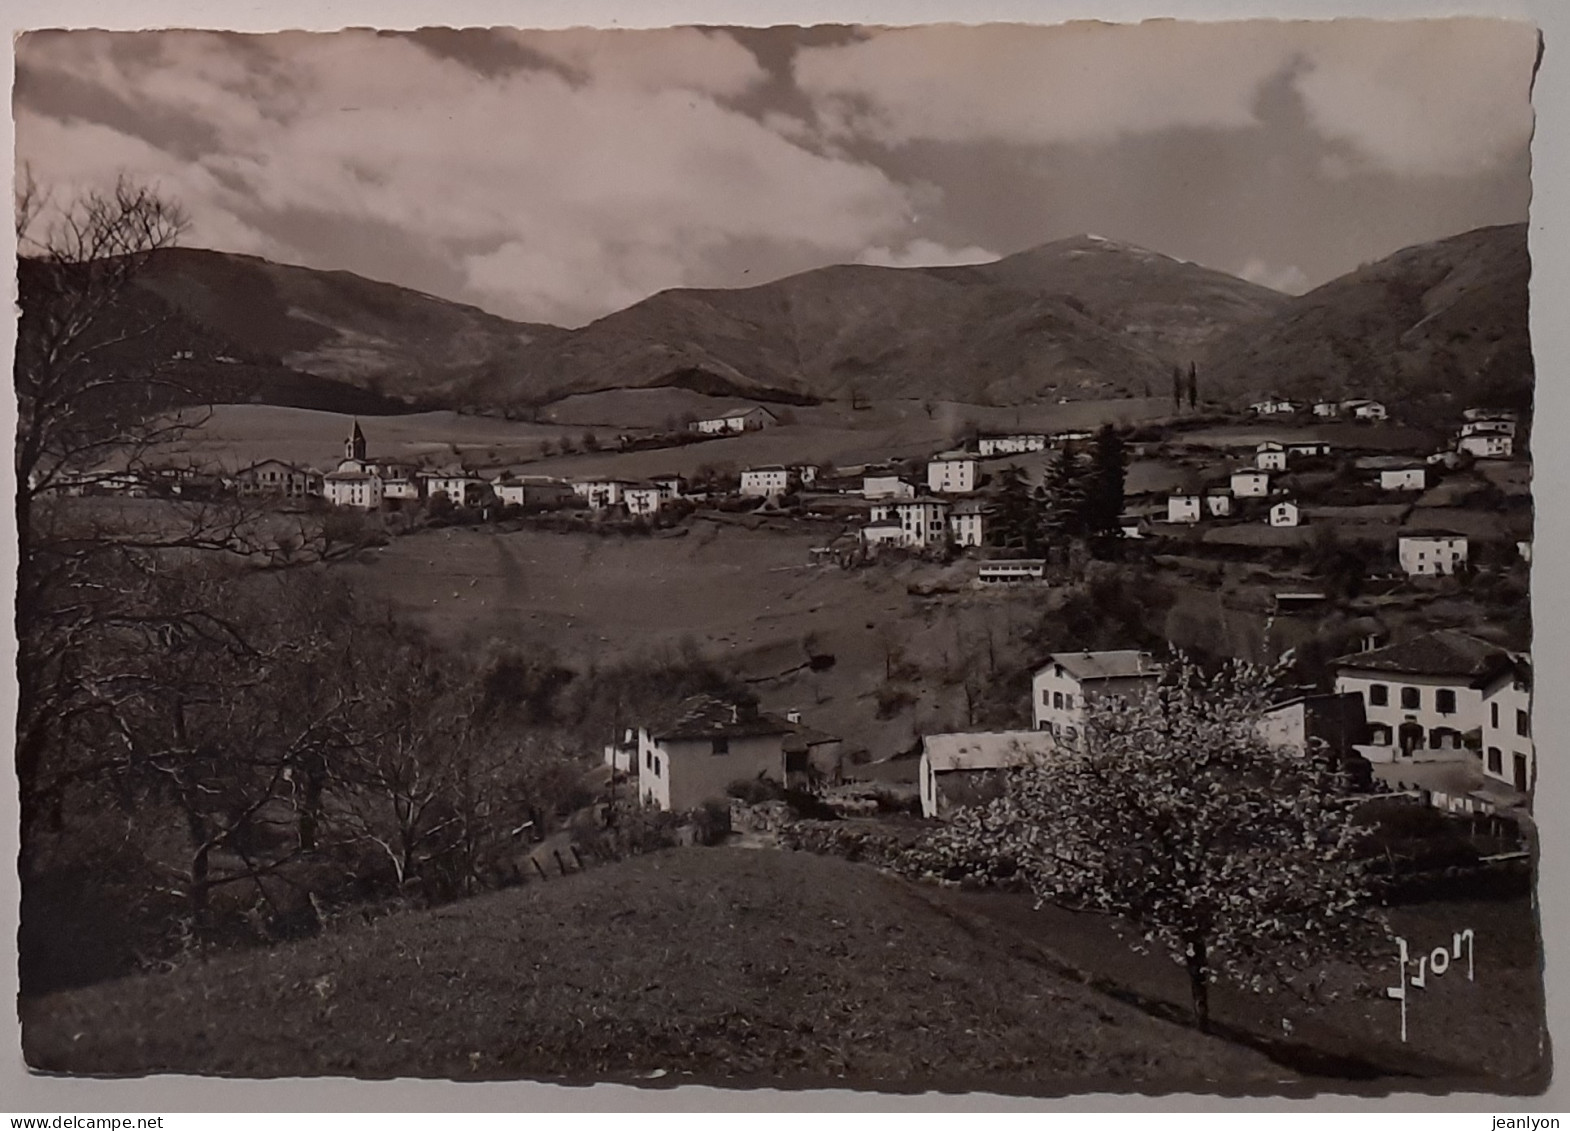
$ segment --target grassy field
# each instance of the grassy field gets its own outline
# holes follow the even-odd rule
[[[1274,441],[1286,444],[1316,441],[1330,442],[1337,450],[1357,450],[1403,452],[1431,452],[1443,439],[1427,430],[1393,424],[1319,423],[1256,423],[1224,425],[1184,433],[1182,442],[1221,448],[1252,448],[1263,442]]]
[[[1223,983],[1212,992],[1212,1009],[1217,1028],[1256,1045],[1282,1045],[1283,1059],[1290,1063],[1294,1045],[1361,1060],[1389,1075],[1410,1075],[1413,1090],[1441,1083],[1446,1090],[1474,1086],[1483,1091],[1530,1092],[1545,1083],[1548,1069],[1539,930],[1529,899],[1507,901],[1430,903],[1388,909],[1390,930],[1407,939],[1414,953],[1451,941],[1453,932],[1469,927],[1475,931],[1475,981],[1466,981],[1464,963],[1410,993],[1407,1042],[1400,1041],[1400,1005],[1384,996],[1384,986],[1396,984],[1395,948],[1388,963],[1372,968],[1331,960],[1323,967],[1325,1001],[1313,1004],[1292,993],[1254,994]],[[1046,907],[1037,910],[1026,896],[955,893],[958,904],[1011,926],[1050,951],[1061,965],[1160,1012],[1182,1013],[1189,1004],[1184,970],[1163,956],[1134,953],[1109,917]]]
[[[853,571],[808,565],[808,548],[822,544],[838,526],[780,522],[749,529],[740,523],[698,519],[683,537],[633,537],[453,528],[398,538],[364,562],[338,566],[445,638],[475,646],[489,640],[549,649],[581,669],[637,659],[655,661],[678,654],[685,642],[752,682],[769,709],[802,708],[808,721],[880,756],[910,747],[920,726],[952,726],[960,717],[962,691],[943,678],[917,681],[914,703],[893,718],[877,719],[874,695],[885,683],[892,648],[902,664],[934,673],[957,666],[959,653],[990,631],[1001,642],[1038,616],[1039,589],[917,598],[908,591],[911,580],[968,580],[966,564],[946,571],[914,564]],[[771,678],[803,665],[809,636],[817,650],[835,656],[833,669]]]
[[[904,1089],[969,1089],[1046,1094],[1107,1090],[1270,1092],[1298,1084],[1298,1077],[1256,1053],[1164,1022],[1047,970],[1016,942],[1012,929],[934,902],[929,892],[864,867],[810,855],[739,849],[689,849],[663,853],[430,911],[403,913],[302,943],[28,1001],[22,1006],[24,1055],[35,1070],[91,1074],[345,1075],[735,1083]]]

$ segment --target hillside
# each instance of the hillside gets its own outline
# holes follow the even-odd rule
[[[513,322],[477,309],[343,271],[320,271],[278,264],[257,257],[176,247],[156,253],[138,284],[165,301],[198,327],[229,342],[250,357],[400,398],[440,399],[455,381],[512,372],[528,345],[566,333],[555,327]]]
[[[1482,228],[1438,241],[1406,248],[1287,302],[1269,321],[1233,330],[1216,343],[1206,377],[1208,395],[1273,393],[1302,397],[1366,396],[1391,400],[1449,398],[1460,403],[1526,407],[1532,398],[1533,368],[1528,322],[1530,265],[1525,224]]]
[[[698,391],[772,399],[803,397],[935,398],[999,404],[1165,391],[1172,365],[1204,358],[1211,342],[1228,330],[1266,317],[1287,299],[1283,295],[1195,265],[1095,237],[1061,240],[985,266],[920,269],[843,265],[817,269],[748,289],[666,291],[531,350],[518,374],[469,386],[472,401],[508,401],[546,384],[562,393],[676,384]]]
[[[791,1085],[974,1088],[1043,1094],[1095,1090],[1278,1090],[1291,1075],[1254,1053],[1169,1024],[1046,971],[1003,929],[945,908],[933,893],[860,866],[807,854],[687,848],[427,911],[405,913],[299,944],[215,959],[167,974],[44,997],[23,1003],[23,1052],[34,1070],[113,1075],[152,1072],[271,1076],[329,1074],[677,1082],[724,1081]]]

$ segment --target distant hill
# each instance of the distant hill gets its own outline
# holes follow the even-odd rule
[[[666,291],[530,350],[520,371],[467,386],[469,400],[506,402],[548,387],[556,394],[672,384],[721,395],[776,399],[866,397],[932,397],[1000,404],[1165,391],[1172,366],[1204,358],[1211,343],[1231,329],[1266,318],[1287,301],[1286,296],[1209,269],[1092,236],[1053,242],[983,267],[905,268],[834,265],[746,289]]]
[[[402,399],[442,400],[453,384],[512,372],[524,350],[541,340],[567,333],[557,327],[513,322],[478,309],[342,271],[320,271],[278,264],[257,257],[176,247],[158,252],[138,282],[203,329],[235,345],[249,357]]]
[[[1530,264],[1525,223],[1476,229],[1450,238],[1406,248],[1288,301],[1268,321],[1235,328],[1215,343],[1204,381],[1206,395],[1276,392],[1297,398],[1367,396],[1390,400],[1445,400],[1502,407],[1530,405],[1534,373],[1528,326]]]

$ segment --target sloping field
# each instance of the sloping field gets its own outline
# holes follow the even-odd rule
[[[648,856],[550,884],[532,885],[432,911],[404,913],[308,942],[30,1001],[23,1005],[23,1048],[29,1065],[45,1071],[104,1074],[171,1072],[242,1076],[321,1075],[703,1081],[900,1089],[963,1088],[1044,1094],[1097,1090],[1279,1090],[1291,1075],[1258,1054],[1173,1026],[1055,975],[1032,961],[1003,928],[940,911],[927,892],[867,868],[809,855],[726,849],[688,849]]]

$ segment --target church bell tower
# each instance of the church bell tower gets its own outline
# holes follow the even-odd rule
[[[366,458],[366,440],[356,419],[352,431],[345,444],[345,459],[364,462]]]

